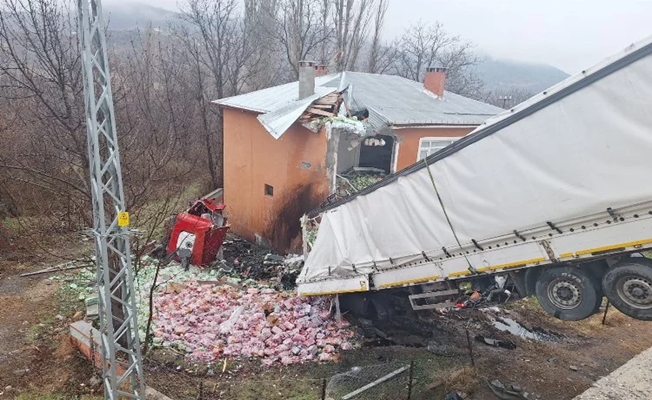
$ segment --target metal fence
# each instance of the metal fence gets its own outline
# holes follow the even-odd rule
[[[206,400],[231,399],[248,399],[345,400],[413,400],[419,398],[418,393],[423,393],[425,386],[422,382],[417,383],[414,377],[418,373],[419,363],[394,361],[353,367],[322,378],[303,379],[300,374],[278,374],[279,378],[271,380],[259,379],[255,376],[241,376],[237,372],[232,375],[216,373],[211,370],[199,373],[191,372],[159,362],[145,361],[145,367],[147,384],[174,400],[189,399]]]
[[[412,390],[414,363],[404,364],[394,362],[355,367],[347,371],[333,376],[329,380],[323,398],[331,400],[348,400],[352,399],[367,400],[381,400],[410,399]]]

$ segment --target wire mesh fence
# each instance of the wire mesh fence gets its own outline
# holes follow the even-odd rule
[[[424,392],[426,386],[423,380],[415,378],[424,375],[428,366],[412,361],[393,361],[345,368],[336,364],[332,365],[335,372],[319,378],[313,377],[310,372],[302,374],[298,371],[289,371],[282,368],[264,376],[273,376],[277,379],[262,379],[256,374],[230,374],[212,370],[192,371],[158,362],[146,361],[145,366],[147,384],[174,400],[187,399],[207,400],[230,399],[259,399],[344,400],[398,400],[405,399],[412,400],[420,398],[419,394]],[[308,371],[311,366],[305,366]]]
[[[341,400],[357,399],[362,400],[408,399],[410,395],[414,363],[407,364],[395,362],[363,366],[356,366],[345,372],[332,376],[329,380],[325,392],[324,399]]]

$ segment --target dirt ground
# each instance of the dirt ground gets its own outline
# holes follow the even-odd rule
[[[411,399],[441,399],[448,390],[456,389],[468,393],[471,400],[495,399],[486,382],[497,379],[506,384],[516,384],[536,399],[553,400],[571,399],[640,352],[652,346],[649,323],[633,320],[610,308],[604,326],[601,313],[579,323],[555,320],[541,310],[534,299],[510,302],[503,310],[486,312],[475,310],[455,312],[444,315],[426,312],[415,318],[403,318],[380,327],[390,339],[368,338],[363,348],[343,353],[338,363],[313,363],[284,367],[263,368],[257,360],[231,360],[211,366],[187,365],[177,353],[159,350],[150,355],[146,364],[146,378],[149,385],[175,399],[197,398],[201,389],[203,399],[319,399],[324,378],[360,367],[372,365],[415,365],[413,379],[416,385]],[[57,283],[44,276],[21,278],[19,274],[40,269],[62,262],[47,253],[14,248],[3,249],[0,256],[0,398],[38,399],[91,398],[98,393],[95,372],[68,342],[68,325],[79,317],[84,303],[62,296]],[[519,322],[530,331],[543,335],[547,340],[530,340],[493,328],[491,318],[509,318]],[[492,347],[474,340],[476,335],[511,341],[517,346],[513,349]],[[407,374],[385,387],[395,389],[403,397]],[[475,366],[471,367],[466,337],[467,328],[471,339]]]
[[[62,296],[58,288],[59,284],[48,279],[47,275],[34,278],[20,278],[20,274],[46,268],[61,262],[61,258],[57,257],[55,250],[66,250],[65,240],[56,249],[30,249],[28,244],[6,246],[0,249],[0,394],[2,398],[33,399],[51,399],[74,398],[95,393],[100,387],[92,388],[89,384],[94,372],[83,357],[79,355],[69,342],[67,334],[69,323],[73,321],[73,317],[82,306]]]

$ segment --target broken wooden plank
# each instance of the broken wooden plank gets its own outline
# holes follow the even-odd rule
[[[359,394],[371,388],[392,378],[409,369],[409,366],[405,366],[398,369],[360,388],[342,397],[342,400],[348,400],[353,398]]]
[[[323,98],[316,100],[313,104],[332,105],[336,104],[337,103],[339,99],[337,98]]]
[[[313,108],[324,109],[332,109],[334,105],[332,104],[326,104],[314,103],[310,106]]]
[[[62,267],[65,265],[70,263],[65,263],[57,266],[47,268],[42,270],[26,273],[20,274],[20,277],[26,277],[44,274],[55,272],[72,270],[84,268],[90,266],[90,264],[76,265],[66,267]]]
[[[201,284],[213,284],[215,285],[227,283],[225,281],[217,280],[199,280],[198,279],[197,284],[203,285]]]
[[[390,340],[388,335],[386,333],[379,329],[375,327],[374,328],[374,332],[375,334],[383,339],[388,340]]]
[[[307,112],[314,114],[319,115],[326,117],[333,117],[334,115],[334,113],[314,108],[309,108],[308,107]]]
[[[315,101],[334,101],[340,98],[341,97],[337,94],[331,94],[321,97]]]

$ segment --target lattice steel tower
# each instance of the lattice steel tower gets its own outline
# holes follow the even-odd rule
[[[106,48],[101,4],[100,0],[78,0],[79,35],[84,84],[90,176],[90,187],[92,195],[94,226],[93,230],[96,255],[100,329],[102,333],[103,379],[106,399],[132,398],[145,399],[143,374],[139,340],[129,242],[128,215],[125,211],[125,205],[115,122],[115,118]]]

